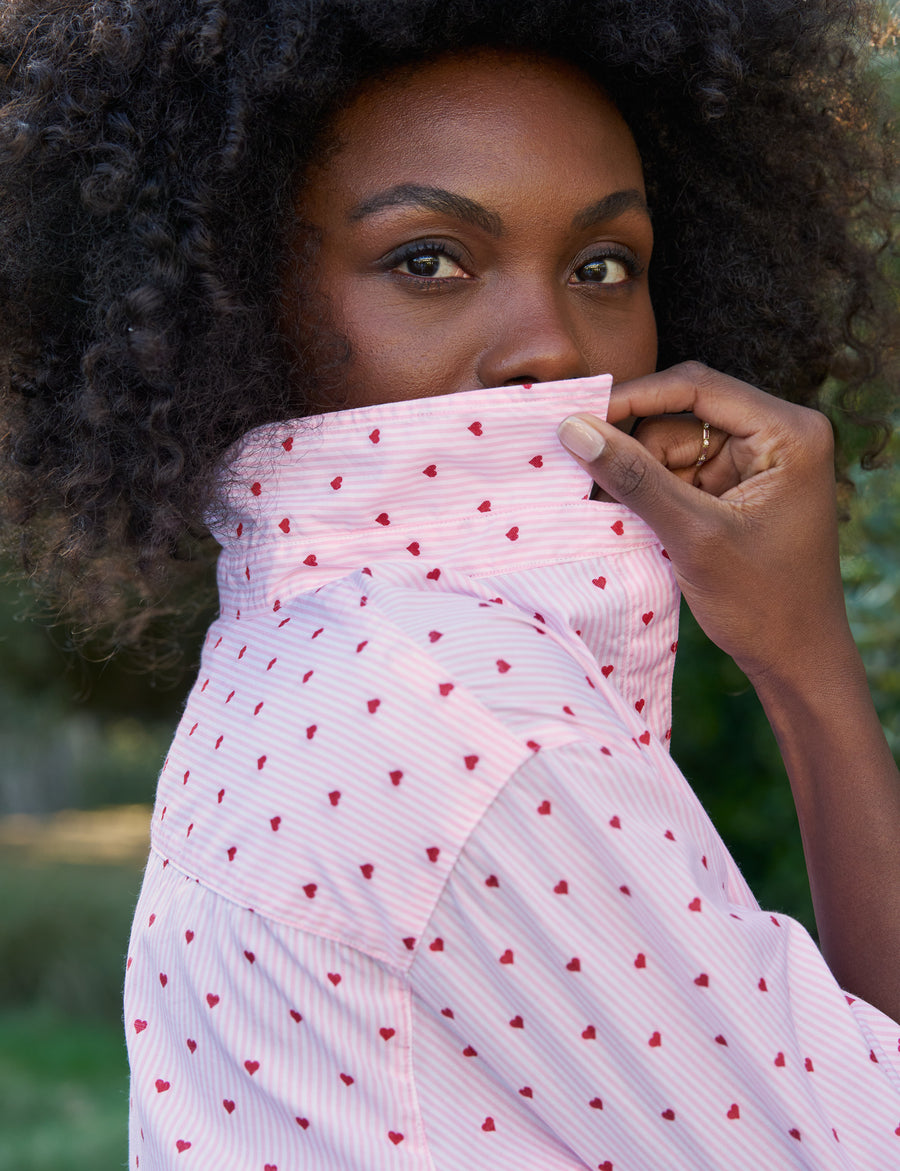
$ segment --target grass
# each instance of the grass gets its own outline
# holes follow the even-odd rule
[[[0,1171],[106,1171],[127,1165],[127,1126],[128,1080],[124,1041],[119,1020],[74,1020],[56,1009],[39,1006],[0,1013]]]

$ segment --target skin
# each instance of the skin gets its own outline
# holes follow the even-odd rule
[[[445,57],[362,88],[330,127],[328,150],[306,177],[297,210],[321,240],[312,276],[325,316],[350,344],[343,372],[347,407],[610,371],[615,379],[608,424],[589,415],[564,422],[560,437],[608,497],[625,503],[650,524],[666,546],[683,593],[706,633],[737,661],[757,690],[782,749],[798,812],[823,952],[841,986],[898,1019],[900,1003],[900,778],[875,714],[844,609],[839,563],[831,428],[824,417],[694,363],[656,373],[656,330],[646,282],[653,236],[636,147],[617,110],[591,80],[563,62],[511,52],[488,51]],[[283,299],[285,331],[302,345],[305,326],[294,309],[289,275]],[[701,418],[712,425],[709,459],[698,469]],[[636,439],[616,428],[644,418]]]

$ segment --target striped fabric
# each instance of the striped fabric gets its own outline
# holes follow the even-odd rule
[[[150,859],[129,949],[125,1018],[132,1070],[131,1167],[228,1171],[407,1171],[707,1168],[885,1168],[900,1165],[900,1028],[839,989],[806,932],[787,917],[761,912],[709,820],[668,755],[671,673],[676,642],[677,594],[668,560],[652,533],[624,507],[589,500],[590,482],[556,442],[556,424],[572,410],[605,411],[610,380],[597,378],[391,403],[263,429],[246,438],[231,461],[219,529],[221,614],[206,639],[201,668],[160,779]]]

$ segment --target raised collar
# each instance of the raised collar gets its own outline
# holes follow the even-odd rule
[[[444,566],[479,576],[596,553],[612,538],[617,544],[656,539],[626,508],[590,502],[591,480],[560,445],[555,432],[562,418],[579,410],[605,416],[612,382],[608,374],[583,379],[487,389],[365,407],[259,428],[238,443],[225,473],[223,518],[212,529],[223,548],[218,574],[223,607],[270,605],[287,594],[313,589],[377,561],[404,561],[430,573]]]

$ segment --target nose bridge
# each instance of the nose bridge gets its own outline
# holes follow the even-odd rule
[[[549,381],[583,376],[589,373],[587,357],[582,348],[570,290],[560,282],[542,279],[538,273],[526,277],[521,275],[498,293],[496,313],[488,316],[486,323],[486,341],[479,363],[479,378],[484,386],[529,382]]]

